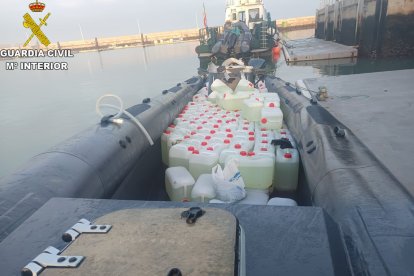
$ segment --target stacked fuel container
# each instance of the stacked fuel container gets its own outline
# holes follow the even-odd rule
[[[212,168],[219,164],[223,168],[230,159],[236,159],[240,173],[244,181],[247,197],[238,203],[266,205],[269,199],[269,191],[293,192],[297,189],[299,161],[299,156],[288,130],[282,128],[283,122],[283,115],[280,109],[280,100],[278,94],[256,89],[253,84],[245,79],[241,79],[234,91],[221,80],[215,80],[211,86],[212,92],[208,97],[205,93],[195,95],[192,102],[188,103],[170,126],[163,133],[161,139],[162,161],[168,167],[165,178],[166,190],[171,200],[182,201],[217,202],[212,175]],[[296,205],[293,200],[286,205]]]

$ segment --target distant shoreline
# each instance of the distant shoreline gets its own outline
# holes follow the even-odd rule
[[[28,48],[37,49],[70,49],[75,52],[96,51],[112,50],[114,49],[130,47],[142,47],[158,45],[171,44],[199,40],[201,28],[193,28],[191,29],[187,29],[171,31],[150,33],[146,34],[142,33],[133,35],[127,35],[123,36],[94,38],[90,39],[62,42],[58,41],[49,45],[48,47],[44,47],[41,45],[32,45]],[[279,31],[286,31],[313,28],[315,27],[315,16],[302,17],[276,20]],[[16,45],[7,47],[2,46],[1,49],[17,49],[22,48],[22,45]]]
[[[176,41],[170,42],[168,41],[160,43],[143,45],[142,44],[132,45],[119,46],[102,48],[96,49],[98,48],[93,48],[80,50],[76,49],[71,49],[65,48],[65,50],[72,50],[72,53],[75,54],[85,53],[96,52],[108,51],[125,49],[134,48],[141,48],[158,46],[165,45],[170,45],[184,43],[191,42],[195,42],[199,40],[197,39],[193,39],[191,40]],[[23,59],[38,58],[36,57],[0,57],[0,61],[7,61],[12,60]],[[38,49],[46,51],[51,48],[45,48],[41,47]],[[0,48],[3,49],[19,49],[17,48]]]

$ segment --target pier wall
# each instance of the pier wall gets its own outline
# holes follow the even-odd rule
[[[364,56],[376,57],[377,56],[414,56],[414,0],[342,0],[318,10],[316,13],[315,36],[322,39],[333,41],[347,45],[355,45],[359,46],[359,53]]]

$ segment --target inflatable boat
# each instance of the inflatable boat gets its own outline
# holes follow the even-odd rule
[[[413,247],[411,233],[392,226],[392,222],[399,224],[402,213],[410,217],[412,199],[358,138],[326,109],[319,105],[317,97],[275,77],[255,76],[253,67],[230,64],[221,75],[193,77],[142,102],[125,110],[120,105],[116,114],[104,115],[99,123],[41,154],[34,157],[19,171],[2,180],[0,184],[0,263],[3,275],[122,275],[136,275],[137,268],[145,275],[387,275],[394,271],[396,275],[409,275],[413,268],[408,257]],[[241,174],[245,194],[239,199],[237,193],[228,193],[216,190],[219,166],[224,168],[235,161],[240,175],[227,181],[238,180]]]

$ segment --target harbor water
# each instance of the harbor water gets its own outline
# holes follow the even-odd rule
[[[78,53],[72,58],[61,59],[68,63],[69,71],[5,71],[5,61],[0,61],[0,130],[0,179],[23,166],[31,157],[45,151],[54,145],[99,122],[99,118],[95,112],[95,102],[101,96],[109,93],[118,95],[122,98],[126,107],[139,103],[145,98],[161,95],[162,90],[169,88],[197,73],[199,63],[194,49],[199,42],[189,42],[143,48],[128,48],[99,52]],[[414,68],[414,58],[397,58],[378,60],[360,59],[321,61],[292,65],[287,65],[281,57],[277,64],[277,75],[286,81],[293,82],[299,79],[335,75],[341,75]],[[313,36],[313,29],[304,31],[296,31],[285,34],[285,38],[294,39]]]
[[[5,71],[5,61],[0,61],[0,132],[0,178],[16,170],[33,156],[42,152],[81,131],[99,122],[99,118],[96,114],[95,107],[96,99],[105,94],[115,94],[121,97],[126,107],[140,103],[143,99],[160,95],[162,91],[198,73],[197,72],[198,61],[194,50],[197,42],[142,48],[128,48],[109,51],[80,53],[71,58],[60,59],[68,63],[69,71]],[[46,59],[30,59],[30,61],[45,60]]]

